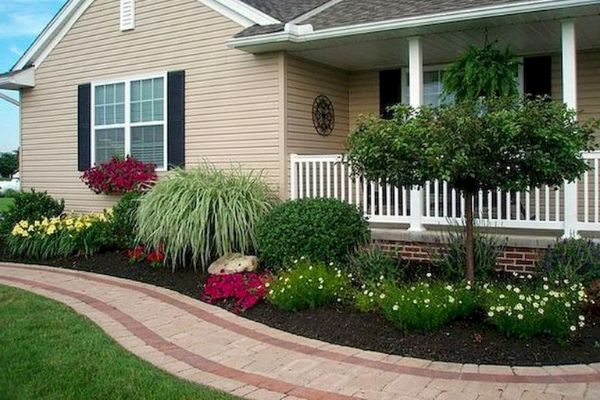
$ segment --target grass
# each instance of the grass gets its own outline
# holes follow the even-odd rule
[[[234,400],[231,396],[178,379],[163,372],[126,351],[104,333],[95,324],[61,304],[21,290],[0,286],[0,387],[0,399],[187,399]]]
[[[0,212],[6,211],[13,203],[14,201],[14,199],[10,198],[0,198]]]

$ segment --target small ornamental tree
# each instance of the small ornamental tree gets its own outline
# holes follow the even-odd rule
[[[350,136],[347,158],[355,173],[363,174],[370,180],[378,180],[399,186],[423,186],[427,181],[442,180],[463,193],[465,199],[466,255],[466,276],[468,281],[474,281],[473,238],[473,197],[477,192],[490,190],[523,191],[542,185],[559,186],[566,180],[573,181],[589,168],[580,152],[593,149],[593,134],[596,122],[578,123],[574,112],[561,103],[553,102],[545,98],[530,99],[513,96],[513,89],[500,89],[506,81],[495,73],[491,79],[498,79],[503,84],[481,83],[483,89],[456,96],[457,104],[416,109],[402,105],[395,106],[393,119],[389,120],[371,117],[361,119],[356,130]],[[484,57],[498,57],[490,48],[480,51],[470,50],[470,57],[479,59],[461,63],[480,65],[470,75],[490,75],[482,69],[490,63],[480,60]],[[471,77],[465,84],[471,81],[484,82],[487,78],[478,79]],[[484,96],[486,88],[495,88],[488,96]],[[513,68],[506,68],[505,72],[510,74]]]
[[[83,172],[81,179],[92,191],[98,194],[102,193],[110,195],[113,194],[122,194],[132,192],[141,192],[153,186],[157,179],[157,176],[154,164],[147,164],[130,157],[123,159],[114,156],[110,161],[91,168]]]

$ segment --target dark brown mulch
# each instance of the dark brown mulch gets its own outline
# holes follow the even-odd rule
[[[277,309],[266,303],[261,303],[241,316],[292,333],[337,344],[393,354],[450,362],[485,364],[523,365],[530,366],[600,362],[600,317],[588,316],[588,325],[577,339],[566,345],[560,345],[550,338],[540,337],[529,341],[517,340],[503,336],[484,323],[480,317],[455,322],[435,332],[403,332],[396,329],[378,314],[363,314],[349,308],[339,308],[331,307],[291,314]],[[202,284],[206,278],[205,274],[182,269],[174,273],[164,269],[154,269],[147,265],[130,265],[124,255],[117,253],[103,253],[88,259],[76,258],[37,263],[64,268],[93,272],[126,278],[168,288],[198,299],[200,298]],[[222,303],[222,307],[229,307],[228,303]]]

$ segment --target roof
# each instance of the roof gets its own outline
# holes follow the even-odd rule
[[[245,3],[283,22],[288,22],[330,1],[328,0],[241,0]]]
[[[271,8],[276,4],[280,7],[289,2],[294,3],[301,9],[300,4],[306,4],[314,7],[305,16],[293,21],[287,18],[278,18],[283,22],[293,22],[299,24],[310,25],[316,31],[391,21],[406,20],[429,16],[450,14],[464,12],[488,10],[497,11],[499,15],[505,10],[510,9],[510,13],[524,12],[530,8],[538,11],[546,6],[550,8],[556,8],[577,6],[581,4],[600,3],[600,1],[552,0],[367,0],[330,0],[315,7],[317,0],[300,0],[295,2],[291,0],[241,0],[249,4],[253,3],[256,7],[260,6],[263,11],[269,13]],[[285,24],[278,24],[249,27],[237,34],[235,38],[246,38],[285,31]]]

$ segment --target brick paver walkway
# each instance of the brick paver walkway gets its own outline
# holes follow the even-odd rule
[[[474,400],[494,399],[527,400],[551,400],[600,399],[600,364],[531,368],[435,362],[365,351],[304,338],[270,328],[169,290],[127,280],[94,274],[45,267],[0,263],[0,284],[22,288],[62,302],[92,320],[130,352],[177,376],[249,399],[323,399]]]

